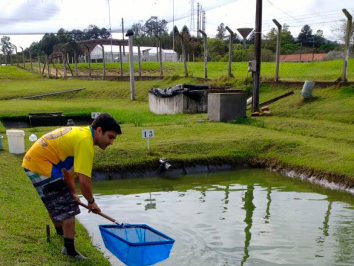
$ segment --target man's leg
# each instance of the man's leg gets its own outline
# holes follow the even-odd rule
[[[48,211],[50,217],[59,235],[64,235],[64,247],[62,251],[62,254],[68,255],[78,259],[89,259],[82,255],[76,250],[74,245],[75,225],[75,217],[80,211],[76,203],[74,198],[67,187],[65,181],[59,179],[53,180],[25,169],[25,173],[30,179],[38,194],[39,195]]]
[[[75,248],[74,240],[75,232],[75,216],[72,217],[63,221],[64,241],[64,248],[63,246],[62,254],[71,256],[78,259],[85,259],[83,260],[89,259],[78,252]]]
[[[57,235],[61,236],[65,235],[63,233],[63,222],[59,222],[55,221],[51,215],[50,214],[49,212],[48,214],[56,230]]]
[[[72,217],[62,222],[63,226],[63,230],[64,236],[65,238],[69,238],[74,239],[75,231],[75,216]]]

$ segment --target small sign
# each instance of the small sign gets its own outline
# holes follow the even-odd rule
[[[102,113],[98,112],[91,112],[91,118],[93,119],[95,119]]]
[[[142,139],[145,139],[154,138],[154,131],[153,129],[149,129],[147,130],[142,130]]]
[[[154,138],[154,130],[152,129],[148,129],[146,130],[142,130],[142,139],[147,139],[147,145],[149,151],[150,145],[149,140],[151,139],[149,138]]]

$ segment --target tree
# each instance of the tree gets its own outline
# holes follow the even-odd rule
[[[134,33],[135,38],[136,37],[141,35],[144,34],[144,27],[142,23],[144,21],[140,20],[138,23],[134,23],[131,28],[131,29]]]
[[[322,46],[326,41],[326,39],[324,37],[323,30],[317,30],[316,34],[314,36],[314,46],[318,48]]]
[[[297,50],[300,48],[300,44],[296,43],[295,42],[294,38],[291,33],[287,24],[284,24],[282,28],[281,37],[281,54],[292,54]]]
[[[242,43],[242,40],[239,35],[235,32],[234,31],[233,38],[233,44],[238,44]]]
[[[159,20],[157,16],[151,16],[145,23],[144,27],[143,28],[144,33],[151,37],[151,36],[158,35],[168,34],[167,25],[167,21],[165,20]]]
[[[25,51],[27,54],[31,54],[32,55],[32,59],[34,59],[37,55],[38,57],[38,53],[40,49],[40,43],[38,42],[31,42],[33,43],[29,46],[31,47],[26,48]]]
[[[304,46],[307,47],[312,47],[313,45],[314,40],[314,36],[313,36],[311,27],[309,25],[305,25],[301,30],[298,36],[298,40],[296,40]]]
[[[89,25],[87,29],[84,29],[83,33],[84,35],[83,40],[91,40],[102,39],[106,39],[110,37],[111,35],[109,31],[105,28],[100,29],[95,25]]]
[[[10,37],[8,36],[3,36],[1,39],[0,43],[1,47],[1,52],[4,54],[5,58],[5,63],[7,62],[6,60],[7,56],[11,57],[11,55],[13,51],[14,47],[14,46],[10,41]],[[11,61],[11,59],[10,57],[10,61]]]
[[[225,29],[224,23],[222,23],[217,27],[217,31],[216,38],[223,40],[225,36],[226,28]]]
[[[57,33],[57,38],[59,43],[66,43],[71,41],[72,39],[72,35],[67,31],[65,31],[62,27]]]
[[[75,29],[71,31],[71,39],[74,41],[80,41],[84,40],[84,32],[80,30]]]
[[[264,36],[264,40],[262,42],[262,48],[264,48],[273,51],[271,52],[276,52],[277,36],[277,30],[274,28],[273,28]]]
[[[59,41],[56,35],[51,33],[51,34],[46,33],[43,37],[40,42],[40,50],[44,52],[45,54],[49,55],[53,52],[53,48],[57,43],[58,45]]]
[[[208,38],[207,42],[209,55],[211,61],[219,61],[228,51],[228,46],[225,41],[217,38]]]

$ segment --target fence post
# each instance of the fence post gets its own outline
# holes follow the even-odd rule
[[[22,52],[23,62],[23,66],[25,70],[25,60],[24,51],[22,47],[20,45],[19,47],[21,48]]]
[[[352,24],[352,17],[349,12],[345,9],[342,9],[343,12],[347,18],[347,25],[345,42],[345,46],[343,59],[343,63],[342,72],[341,81],[344,82],[346,81],[347,67],[349,55],[349,51],[350,39]]]
[[[18,57],[17,51],[17,47],[15,44],[14,46],[16,54],[16,60],[17,66],[19,66]]]
[[[276,54],[276,58],[275,75],[274,79],[277,83],[279,80],[279,72],[280,62],[281,44],[281,37],[282,25],[275,19],[273,19],[273,21],[276,25],[278,29],[277,40]]]
[[[29,50],[30,64],[31,71],[33,71],[32,58],[32,54],[31,50]]]
[[[139,77],[141,77],[141,55],[140,44],[138,44],[138,69]]]
[[[125,36],[129,38],[128,40],[129,46],[129,59],[130,77],[130,85],[131,99],[132,101],[135,100],[134,83],[134,73],[133,56],[133,36],[134,34],[132,30],[128,30]]]
[[[41,69],[40,60],[40,56],[41,52],[42,51],[38,50],[38,65],[40,75],[41,73]]]
[[[74,51],[74,56],[75,70],[75,75],[77,78],[78,74],[78,70],[77,61],[78,57],[77,59],[77,53],[75,49]]]
[[[156,39],[157,37],[158,43],[158,47],[157,51],[159,55],[158,57],[159,59],[160,77],[161,78],[163,77],[163,73],[162,58],[162,53],[161,40],[159,36],[155,34]]]
[[[183,37],[180,33],[176,31],[176,32],[173,33],[176,34],[177,34],[181,40],[182,54],[184,64],[185,76],[186,77],[188,77],[188,73],[187,64],[186,59],[187,61],[185,49],[183,38]]]
[[[120,64],[120,75],[122,78],[123,74],[123,68],[122,59],[123,61],[122,56],[122,52],[121,45],[119,45],[119,56],[120,60],[119,58]],[[123,46],[124,48],[124,45]]]
[[[228,30],[230,34],[229,51],[228,69],[228,76],[231,77],[232,77],[231,68],[232,56],[233,52],[232,48],[233,50],[233,38],[234,32],[227,26],[226,25],[226,30]]]
[[[65,79],[67,77],[66,66],[66,57],[63,51],[62,50],[62,54],[63,66],[63,75]]]
[[[87,50],[87,59],[89,71],[89,77],[91,77],[91,59],[89,47],[85,45],[85,46]]]
[[[98,44],[101,46],[102,50],[102,60],[103,74],[103,78],[104,80],[106,76],[105,63],[105,57],[104,46],[102,44]]]
[[[207,37],[206,33],[202,30],[199,30],[199,32],[203,35],[204,39],[204,77],[206,80],[207,76],[207,50],[208,52],[207,47]]]
[[[50,70],[48,57],[47,53],[45,57],[46,61],[47,69],[48,78],[50,78]]]

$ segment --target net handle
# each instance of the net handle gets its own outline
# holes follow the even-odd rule
[[[118,224],[118,222],[113,218],[101,212],[92,212],[103,217],[114,223]],[[89,209],[87,205],[81,202],[78,202],[79,205],[87,209]]]

